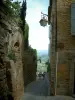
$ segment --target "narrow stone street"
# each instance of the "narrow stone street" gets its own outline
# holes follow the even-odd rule
[[[61,95],[53,96],[37,96],[25,93],[25,95],[20,99],[23,100],[75,100],[75,98],[74,98],[67,96],[59,96]]]
[[[24,96],[20,99],[23,100],[75,100],[75,98],[73,98],[69,96],[59,96],[61,95],[53,96],[49,96],[49,91],[48,90],[49,86],[48,83],[48,79],[47,81],[48,77],[46,76],[45,75],[45,79],[42,79],[34,81],[27,85],[27,87],[25,88],[25,92]]]
[[[25,92],[28,93],[38,96],[49,96],[50,94],[50,87],[49,89],[50,85],[49,81],[48,77],[49,77],[47,73],[46,72],[44,79],[39,79],[30,83],[30,85],[29,83],[25,89]]]

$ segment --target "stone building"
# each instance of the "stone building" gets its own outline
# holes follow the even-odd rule
[[[54,95],[71,95],[75,94],[75,0],[50,0],[50,4],[48,12],[50,27],[50,62],[51,72],[50,76],[51,86],[51,93]]]
[[[28,85],[30,83],[35,80],[36,80],[37,64],[37,57],[35,52],[34,49],[33,49],[30,47],[28,47],[28,49],[24,51],[23,64],[24,80],[24,86]]]
[[[0,0],[0,100],[20,100],[21,98],[24,94],[24,87],[25,89],[24,83],[27,82],[25,83],[32,82],[34,79],[35,81],[36,75],[36,67],[37,65],[36,58],[35,54],[36,55],[33,49],[27,49],[31,51],[28,51],[24,50],[24,40],[23,31],[20,26],[20,24],[21,24],[19,19],[17,16],[17,20],[14,16],[14,18],[10,15],[8,11],[7,7],[2,1],[4,0]],[[2,2],[2,6],[1,4]]]
[[[0,6],[0,100],[8,100],[8,99],[12,100],[12,99],[16,100],[20,100],[21,97],[24,93],[24,85],[23,74],[23,70],[22,57],[24,52],[23,51],[23,47],[24,43],[22,30],[21,29],[19,25],[18,24],[17,20],[13,19],[11,18],[13,17],[10,17],[7,11],[7,7],[3,4],[1,5]]]

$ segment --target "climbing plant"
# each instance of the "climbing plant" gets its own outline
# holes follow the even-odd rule
[[[29,26],[26,21],[24,32],[24,38],[25,44],[25,48],[28,48],[29,42],[28,44],[29,40],[28,42],[29,34]]]
[[[26,48],[28,48],[28,44],[30,43],[28,43],[29,31],[29,26],[26,21],[25,19],[26,15],[26,11],[27,7],[26,0],[23,0],[22,4],[21,6],[21,2],[20,2],[17,0],[18,1],[10,0],[6,0],[6,2],[5,3],[8,9],[9,14],[11,14],[13,16],[18,18],[19,19],[19,23],[21,28],[23,32],[24,39],[25,43],[24,41],[25,47]]]
[[[13,16],[18,16],[16,17],[20,16],[20,10],[21,8],[20,3],[22,3],[18,1],[18,0],[14,2],[12,1],[14,0],[6,0],[5,3],[6,6],[8,10],[8,13]]]
[[[16,61],[16,57],[14,52],[12,51],[14,50],[9,50],[8,53],[8,55],[7,55],[10,60],[12,60]]]
[[[24,37],[26,40],[29,36],[29,26],[26,21],[25,28],[24,33],[25,31],[24,36]]]
[[[35,49],[33,49],[36,56],[37,56],[37,50]]]
[[[20,17],[22,21],[22,26],[21,27],[23,31],[24,39],[25,49],[28,49],[28,46],[29,42],[28,44],[29,31],[29,26],[26,21],[25,19],[26,15],[26,11],[27,7],[26,0],[23,0],[23,3],[22,4]]]
[[[22,25],[23,35],[25,31],[25,24],[26,20],[25,22],[26,12],[26,8],[27,10],[26,4],[26,0],[23,0],[22,6],[21,9],[20,17],[22,21]]]

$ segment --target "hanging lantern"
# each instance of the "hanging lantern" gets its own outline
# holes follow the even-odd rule
[[[47,26],[47,21],[48,23],[46,16],[48,15],[41,13],[43,16],[41,16],[41,20],[39,21],[40,25],[44,27]]]
[[[47,20],[45,19],[41,19],[40,21],[40,25],[44,27],[47,26]]]

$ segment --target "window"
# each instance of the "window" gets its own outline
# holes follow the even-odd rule
[[[72,3],[71,8],[71,33],[74,37],[75,35],[75,3]]]

